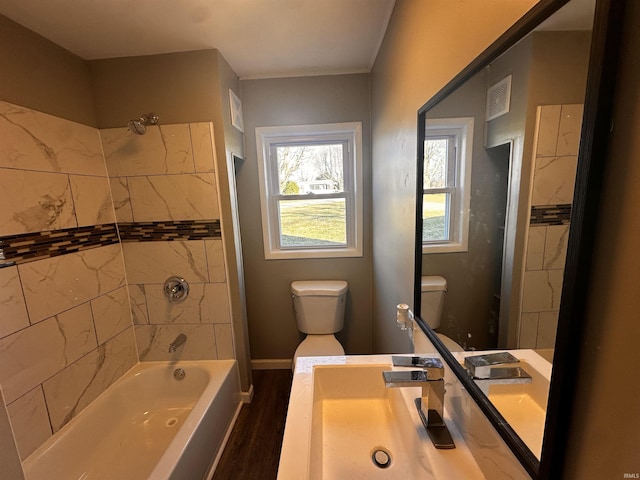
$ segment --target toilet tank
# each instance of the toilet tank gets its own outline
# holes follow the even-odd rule
[[[335,281],[292,281],[291,288],[297,325],[300,331],[307,334],[333,334],[343,329],[346,298],[348,287],[347,281],[337,280]]]
[[[440,327],[444,300],[444,295],[447,290],[447,283],[445,278],[440,276],[423,276],[421,279],[421,317],[432,329],[436,329]]]

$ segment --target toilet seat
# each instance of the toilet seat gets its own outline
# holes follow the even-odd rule
[[[345,355],[344,349],[340,343],[332,333],[327,335],[308,335],[300,344],[295,351],[293,361],[293,368],[295,368],[295,364],[298,357],[309,356],[341,356]]]
[[[450,352],[461,352],[465,351],[463,347],[459,345],[459,344],[449,337],[443,334],[435,332],[441,341],[447,348]]]

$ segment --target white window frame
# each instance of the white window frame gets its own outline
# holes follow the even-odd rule
[[[455,171],[455,181],[453,185],[441,189],[423,189],[423,193],[438,193],[437,190],[451,192],[451,202],[448,210],[449,218],[445,219],[449,224],[449,241],[437,241],[423,242],[422,247],[423,253],[451,253],[468,251],[468,242],[470,203],[474,118],[469,116],[460,118],[426,119],[425,139],[446,136],[454,137],[456,152],[452,159],[456,165],[450,165],[448,169]],[[423,183],[423,178],[417,180]]]
[[[362,126],[361,122],[348,122],[332,124],[261,127],[256,128],[256,138],[263,238],[265,259],[335,258],[340,257],[361,257],[363,253],[363,219]],[[344,159],[344,193],[315,194],[313,198],[345,198],[346,212],[346,246],[331,246],[295,247],[280,245],[280,225],[278,207],[278,201],[281,197],[278,188],[277,162],[272,153],[276,151],[274,146],[289,142],[298,144],[302,141],[311,143],[333,141],[340,143],[345,142],[347,146]],[[285,197],[295,200],[298,196],[289,195]]]

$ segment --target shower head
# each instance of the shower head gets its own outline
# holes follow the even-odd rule
[[[154,125],[158,124],[159,118],[156,114],[152,113],[142,115],[139,119],[133,120],[128,121],[128,129],[133,133],[139,135],[144,135],[146,132],[146,127],[150,125]]]

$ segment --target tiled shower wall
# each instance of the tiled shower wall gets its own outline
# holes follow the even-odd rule
[[[218,192],[216,183],[212,125],[208,123],[150,126],[144,136],[133,135],[124,128],[101,130],[106,163],[111,182],[117,221],[121,229],[122,243],[139,353],[142,361],[171,359],[167,346],[180,332],[188,336],[181,355],[182,359],[225,359],[234,357],[224,257],[219,224]],[[190,284],[190,294],[184,302],[169,302],[163,293],[163,284],[170,276],[180,276]],[[146,230],[142,238],[137,238],[136,231]]]
[[[23,460],[138,361],[162,359],[234,358],[224,261],[219,227],[211,124],[200,124],[151,127],[143,138],[127,133],[125,129],[99,130],[0,101],[0,271],[0,382],[20,454]],[[192,285],[189,297],[183,303],[170,303],[162,296],[161,283],[170,275],[181,275]],[[168,345],[179,332],[187,334],[187,343],[169,356]],[[125,241],[120,244],[116,229],[116,216]],[[112,179],[107,175],[104,150]]]
[[[521,308],[521,319],[519,348],[554,348],[567,248],[571,205],[573,198],[583,105],[567,105],[551,105],[538,107],[536,132],[537,136],[534,142],[535,158],[531,199],[531,213],[526,254],[524,286]]]

